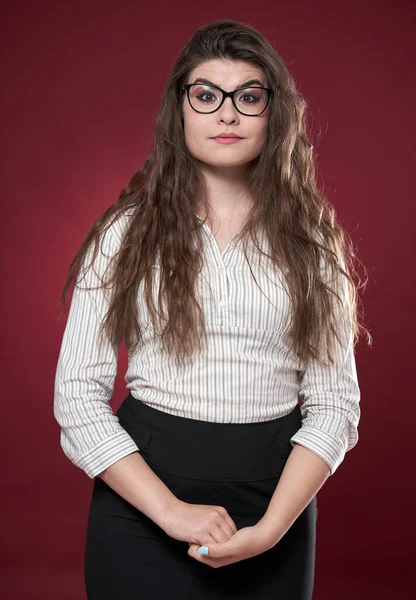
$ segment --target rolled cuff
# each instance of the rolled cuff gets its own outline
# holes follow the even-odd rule
[[[336,470],[343,460],[347,451],[341,442],[325,431],[316,427],[310,426],[304,426],[299,429],[297,433],[290,438],[290,442],[292,446],[297,443],[312,451],[327,463],[330,470],[330,475],[333,475]]]
[[[97,445],[89,450],[81,456],[72,460],[73,464],[83,470],[91,479],[95,477],[100,473],[122,458],[136,451],[140,451],[137,445],[124,429],[103,440]]]

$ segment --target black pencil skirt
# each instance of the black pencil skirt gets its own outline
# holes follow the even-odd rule
[[[317,502],[316,495],[279,542],[272,548],[254,557],[218,568],[213,568],[188,556],[189,542],[174,540],[148,517],[120,496],[98,476],[94,481],[88,520],[84,560],[87,600],[163,600],[206,599],[311,600],[314,580]],[[291,413],[274,420],[252,423],[216,423],[181,417],[153,408],[129,394],[117,412],[121,424],[136,442],[149,466],[181,501],[192,503],[224,506],[238,528],[255,525],[264,515],[292,448],[290,438],[302,426],[299,404]]]

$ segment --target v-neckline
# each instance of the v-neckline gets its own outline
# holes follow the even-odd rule
[[[225,254],[225,253],[234,240],[240,236],[242,230],[241,230],[231,238],[223,249],[221,250],[217,241],[211,229],[206,220],[201,217],[195,213],[195,216],[201,221],[203,221],[203,225],[208,229],[211,239],[215,244],[219,254],[221,258],[222,259]]]

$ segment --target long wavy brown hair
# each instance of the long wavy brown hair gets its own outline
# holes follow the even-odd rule
[[[61,315],[65,315],[65,298],[71,284],[75,282],[89,252],[92,266],[105,232],[122,213],[130,212],[130,220],[118,250],[112,258],[114,268],[103,285],[112,287],[106,316],[101,324],[99,335],[105,333],[116,349],[123,341],[130,352],[142,339],[137,310],[137,289],[143,279],[146,304],[162,347],[181,364],[206,342],[204,313],[195,295],[197,277],[203,265],[202,223],[196,219],[196,204],[207,207],[207,188],[196,159],[187,149],[183,127],[183,88],[189,73],[203,61],[214,59],[246,61],[263,71],[268,86],[276,92],[271,95],[266,140],[260,154],[250,165],[248,188],[253,205],[241,234],[246,258],[247,238],[251,238],[260,252],[271,260],[274,267],[283,271],[291,303],[290,337],[293,351],[305,365],[312,358],[325,365],[325,353],[331,363],[335,364],[334,335],[341,344],[345,324],[355,345],[362,330],[371,344],[371,335],[358,319],[358,289],[364,286],[355,268],[356,257],[350,236],[337,221],[334,208],[317,188],[313,149],[306,131],[306,102],[281,58],[264,36],[250,26],[234,20],[218,20],[204,26],[194,33],[179,55],[168,78],[156,118],[153,147],[142,168],[135,173],[115,202],[94,222],[70,265],[68,277],[61,296]],[[263,228],[269,242],[270,254],[265,254],[258,245],[257,230]],[[157,305],[153,295],[156,257],[160,262],[160,280]],[[336,293],[347,288],[347,294]]]

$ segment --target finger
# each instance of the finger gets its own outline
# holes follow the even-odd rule
[[[217,541],[213,536],[212,534],[207,534],[202,536],[201,537],[197,543],[198,543],[198,547],[202,545],[204,545],[215,544]]]
[[[231,517],[227,514],[225,514],[223,519],[221,523],[221,526],[223,529],[227,534],[227,539],[234,535],[238,530],[234,522]]]
[[[220,526],[224,532],[226,536],[225,540],[221,540],[219,541],[224,541],[229,539],[231,537],[236,533],[235,528],[235,527],[230,524],[229,524],[228,520],[223,520],[220,524]]]
[[[221,512],[222,518],[219,525],[226,534],[228,539],[237,532],[237,528],[233,520],[225,508],[221,507],[222,508]],[[223,539],[219,541],[224,541]]]
[[[232,530],[232,534],[233,534],[237,533],[238,529],[233,520],[227,512],[227,514],[225,518],[226,521],[230,526]]]
[[[210,531],[211,535],[217,543],[223,542],[228,540],[232,535],[231,531],[231,527],[227,523],[223,522],[222,523],[212,527]]]
[[[230,528],[230,537],[238,531],[233,519],[232,519],[227,510],[223,507],[222,506],[223,510],[222,509],[221,514],[223,518],[223,522],[227,524]]]

